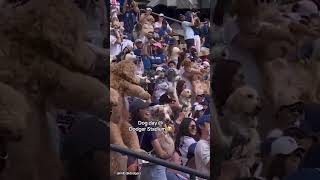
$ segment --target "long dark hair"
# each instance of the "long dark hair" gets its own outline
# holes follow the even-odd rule
[[[175,148],[177,152],[181,152],[179,151],[180,141],[181,137],[186,136],[193,137],[194,139],[194,136],[190,134],[189,130],[189,126],[192,121],[194,121],[194,122],[196,121],[190,118],[184,118],[179,127],[179,129],[176,137],[175,144]]]
[[[142,119],[141,115],[140,114],[139,110],[140,109],[136,110],[130,113],[131,115],[131,119],[130,123],[133,127],[137,127],[138,125],[138,121],[141,121]]]
[[[286,160],[288,157],[288,155],[284,155],[280,154],[281,155],[276,155],[276,156],[272,161],[270,164],[267,175],[266,176],[267,180],[271,180],[275,177],[282,179],[284,177],[285,177],[286,172],[285,171],[285,164]]]
[[[186,85],[186,81],[182,80],[179,80],[177,83],[176,91],[177,89],[177,95],[180,96],[180,95],[183,90],[183,87],[185,83]]]
[[[221,109],[224,104],[229,96],[234,90],[232,86],[232,81],[234,77],[238,71],[241,67],[241,63],[237,62],[238,61],[231,60],[219,59],[216,64],[215,69],[213,72],[212,79],[211,84],[212,82],[212,88],[214,101],[215,101],[218,112],[221,112]]]

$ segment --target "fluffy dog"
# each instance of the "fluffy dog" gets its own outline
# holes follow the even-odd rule
[[[172,121],[171,117],[173,113],[171,107],[168,105],[156,105],[151,107],[150,108],[151,114],[152,116],[152,120],[155,121],[159,121],[170,122]]]
[[[247,162],[250,167],[254,163],[255,159],[255,155],[258,151],[259,146],[260,142],[260,138],[259,134],[256,129],[258,124],[257,117],[256,117],[262,108],[261,105],[261,100],[256,90],[246,86],[244,86],[235,90],[233,94],[231,94],[227,100],[226,105],[224,108],[224,116],[221,122],[222,133],[224,134],[225,138],[225,142],[229,148],[233,140],[236,136],[240,136],[249,141],[246,145],[248,149],[247,155],[249,155]]]
[[[197,95],[204,95],[202,94],[210,95],[210,81],[206,80],[203,80],[203,76],[199,75],[194,75],[191,83],[192,85],[192,89],[194,94]]]
[[[192,106],[191,105],[192,91],[189,89],[184,89],[181,93],[179,97],[179,100],[181,104],[190,107],[188,106]]]
[[[180,104],[185,108],[183,108],[186,113],[187,111],[187,117],[191,112],[192,103],[191,105],[192,93],[193,92],[189,89],[184,89],[181,93],[179,97],[179,100]]]
[[[172,124],[171,116],[173,113],[169,105],[157,105],[150,108],[150,109],[152,117],[152,120],[156,122],[161,122],[163,123],[158,123],[156,126],[160,128],[166,128]],[[169,131],[167,131],[168,129],[164,130],[166,131],[156,131],[156,134],[160,144],[163,149],[169,154],[173,154],[174,150],[174,142],[172,137],[171,136]]]

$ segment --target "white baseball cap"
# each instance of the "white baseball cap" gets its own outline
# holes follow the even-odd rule
[[[288,155],[292,153],[298,149],[303,149],[299,147],[295,139],[289,136],[282,136],[272,142],[271,147],[271,154],[272,156],[281,154],[284,155]]]
[[[303,0],[299,2],[298,1],[299,7],[297,11],[300,15],[305,16],[309,16],[313,14],[319,14],[319,11],[317,5],[313,2],[309,0]]]
[[[200,111],[204,109],[205,108],[201,105],[199,104],[195,106],[194,109],[196,111]]]
[[[210,66],[209,62],[205,61],[202,63],[204,67],[210,67]]]
[[[149,7],[145,9],[148,11],[152,11],[152,8]]]
[[[268,133],[267,138],[268,139],[274,138],[278,138],[282,136],[283,136],[283,131],[280,129],[277,128],[272,130]]]
[[[136,39],[135,42],[135,43],[142,42],[144,42],[140,39]]]
[[[162,67],[157,67],[156,69],[156,73],[158,71],[163,71],[165,69]]]
[[[160,17],[164,17],[164,14],[162,13],[159,14]]]

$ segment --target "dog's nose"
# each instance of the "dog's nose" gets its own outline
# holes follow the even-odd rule
[[[260,105],[256,106],[256,107],[255,111],[258,112],[260,112],[262,110],[262,106]]]

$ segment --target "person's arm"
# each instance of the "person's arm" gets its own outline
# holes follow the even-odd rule
[[[144,25],[145,19],[146,18],[145,13],[144,13],[140,15],[139,22],[143,25]]]
[[[122,10],[123,14],[127,11],[126,10],[127,0],[125,0],[123,7],[123,12]]]
[[[135,1],[133,0],[132,3],[133,8],[135,13],[139,14],[140,12],[140,10]]]
[[[222,166],[221,171],[222,169],[221,174],[217,179],[218,180],[233,180],[240,176],[240,172],[241,166],[240,162],[236,160],[231,160],[229,161],[225,161]]]
[[[172,156],[171,155],[167,153],[167,152],[163,150],[158,140],[159,139],[156,139],[152,141],[152,145],[157,156],[162,159],[168,159]]]
[[[167,28],[170,32],[171,34],[173,31],[170,25],[169,24],[168,22],[167,24]]]
[[[191,26],[194,26],[195,22],[194,15],[191,15]]]
[[[197,146],[197,150],[196,152],[199,156],[200,158],[201,156],[201,160],[205,165],[206,163],[206,166],[209,170],[210,168],[210,149],[209,145],[208,147],[206,147],[201,144],[197,144],[198,148]]]

